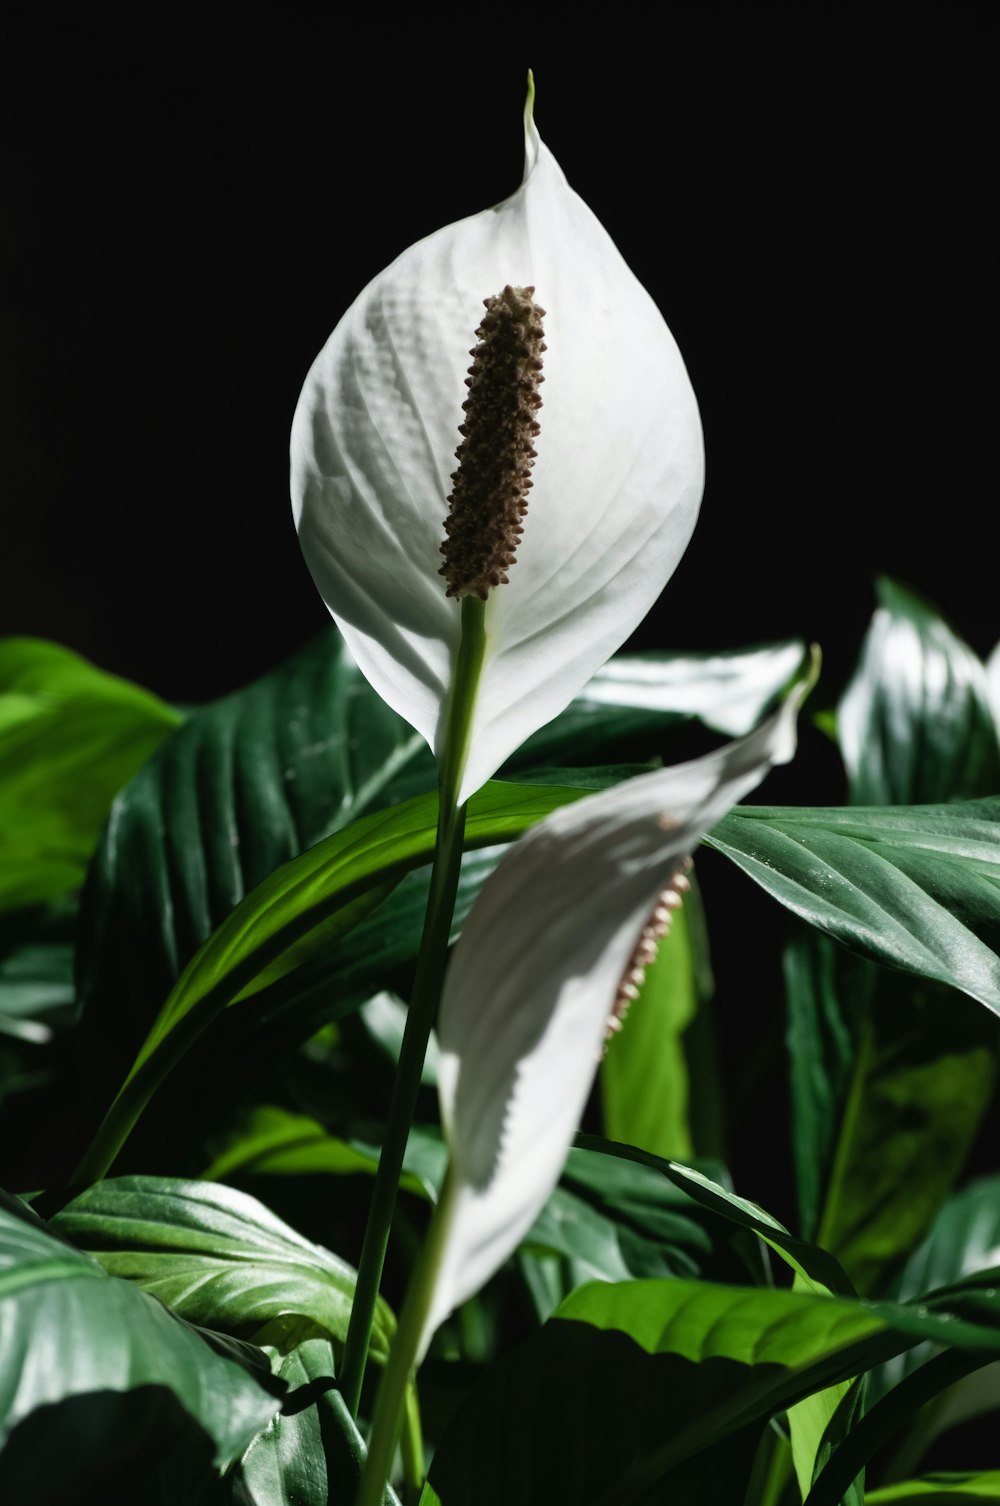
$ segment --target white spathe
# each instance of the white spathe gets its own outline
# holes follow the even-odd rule
[[[464,926],[446,975],[439,1022],[439,1093],[450,1167],[442,1204],[437,1275],[420,1353],[446,1314],[478,1290],[515,1248],[540,1211],[558,1180],[597,1068],[609,1013],[640,932],[665,886],[704,834],[776,765],[794,755],[796,713],[815,676],[815,669],[803,676],[780,708],[750,735],[696,761],[644,775],[554,812],[519,841],[487,880]]]
[[[320,593],[373,688],[441,753],[451,669],[460,631],[460,604],[446,597],[440,554],[472,347],[485,300],[508,284],[533,287],[546,312],[543,401],[529,509],[509,584],[492,592],[486,607],[487,646],[460,800],[478,789],[527,736],[558,713],[642,620],[676,567],[696,522],[704,481],[702,430],[694,392],[672,334],[595,215],[573,192],[527,112],[525,180],[511,199],[418,241],[369,284],[345,314],[309,372],[294,416],[291,440],[292,505],[303,553]]]

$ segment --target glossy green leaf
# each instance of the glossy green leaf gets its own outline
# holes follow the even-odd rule
[[[434,787],[434,763],[423,741],[385,705],[358,672],[333,627],[266,678],[196,713],[122,793],[89,875],[82,930],[80,975],[89,1071],[98,1103],[118,1087],[158,1008],[190,959],[242,897],[278,866],[348,822]],[[542,766],[658,753],[664,729],[699,716],[710,725],[744,731],[773,702],[801,659],[801,644],[786,642],[731,654],[623,656],[607,664],[574,704],[505,765],[504,777]]]
[[[907,1378],[872,1407],[860,1420],[835,1418],[831,1428],[836,1447],[828,1451],[811,1489],[804,1497],[804,1506],[839,1506],[846,1493],[856,1486],[865,1467],[901,1426],[918,1420],[923,1407],[953,1385],[989,1363],[989,1356],[976,1349],[969,1351],[958,1349],[944,1351],[911,1373]]]
[[[865,1376],[821,1389],[803,1398],[788,1410],[787,1416],[793,1465],[801,1497],[805,1499],[816,1475],[824,1469],[835,1449],[863,1413],[865,1398]],[[842,1490],[836,1506],[864,1506],[864,1468]]]
[[[958,1177],[994,1092],[1000,1031],[997,1020],[971,1000],[934,985],[922,985],[897,973],[878,979],[878,987],[859,1028],[853,1076],[833,1161],[818,1241],[836,1254],[861,1293],[877,1290],[921,1240],[937,1210]]]
[[[130,1283],[109,1277],[98,1264],[52,1233],[22,1205],[5,1197],[0,1204],[0,1292],[5,1318],[0,1330],[0,1483],[6,1499],[27,1506],[41,1502],[91,1500],[98,1487],[112,1500],[120,1487],[130,1494],[145,1469],[178,1446],[196,1457],[205,1470],[230,1466],[275,1413],[279,1404],[264,1356],[258,1351],[198,1332]]]
[[[919,1298],[923,1293],[950,1286],[979,1272],[1000,1268],[1000,1175],[979,1179],[951,1197],[941,1206],[926,1237],[898,1272],[886,1295],[895,1300],[908,1301]],[[908,1451],[914,1465],[939,1432],[1000,1406],[1000,1372],[995,1368],[971,1378],[919,1418],[919,1431]],[[932,1353],[930,1345],[921,1344],[879,1366],[870,1379],[870,1396],[875,1402],[926,1362]]]
[[[671,1473],[688,1458],[814,1392],[849,1378],[884,1356],[930,1335],[997,1348],[1000,1344],[1000,1306],[995,1297],[978,1304],[968,1295],[934,1311],[793,1292],[669,1280],[591,1284],[577,1289],[536,1336],[492,1366],[460,1408],[433,1455],[430,1480],[444,1506],[491,1506],[515,1497],[528,1506],[557,1499],[606,1506],[668,1496]]]
[[[234,1506],[325,1506],[352,1502],[366,1455],[365,1444],[334,1380],[334,1356],[329,1340],[314,1335],[301,1337],[293,1323],[276,1323],[257,1337],[272,1356],[275,1373],[289,1388],[283,1409],[253,1442],[227,1480]],[[385,1506],[399,1506],[395,1493],[387,1487],[384,1498]]]
[[[988,1471],[983,1473],[948,1472],[929,1475],[920,1479],[900,1482],[867,1493],[865,1499],[868,1506],[964,1506],[977,1501],[1000,1501],[1000,1471]]]
[[[942,806],[850,809],[739,807],[718,824],[704,841],[730,858],[785,907],[861,955],[917,976],[949,984],[1000,1014],[1000,905],[1000,797]]]
[[[564,712],[529,738],[507,770],[591,760],[600,762],[611,756],[644,756],[658,747],[651,734],[659,740],[669,729],[694,720],[730,737],[744,736],[771,710],[796,673],[806,652],[803,641],[786,640],[775,643],[718,653],[654,653],[617,655],[607,662]]]
[[[73,961],[76,906],[71,902],[58,905],[9,912],[0,918],[0,1032],[37,1045],[47,1044],[56,1032],[70,1022],[74,1005]]]
[[[190,958],[241,900],[275,869],[352,820],[433,783],[433,763],[423,741],[371,692],[332,628],[282,666],[250,686],[192,714],[120,794],[89,872],[81,924],[79,972],[87,1071],[105,1102],[119,1085],[156,1012]]]
[[[598,1142],[595,1137],[580,1135],[577,1142],[600,1147],[610,1157],[624,1157],[654,1169],[706,1209],[718,1212],[741,1230],[754,1233],[775,1251],[794,1273],[795,1289],[822,1295],[833,1293],[851,1294],[852,1289],[848,1278],[828,1252],[795,1238],[769,1214],[695,1169],[657,1159],[633,1148]],[[808,1396],[788,1408],[793,1459],[800,1481],[808,1482],[830,1418],[848,1388],[846,1381]]]
[[[629,1008],[627,1026],[610,1038],[600,1072],[601,1098],[605,1132],[610,1139],[631,1144],[665,1158],[687,1160],[716,1148],[720,1140],[721,1096],[709,1009],[714,985],[708,955],[707,935],[698,892],[692,887],[647,972],[638,997]]]
[[[849,953],[818,931],[796,922],[782,955],[787,1017],[786,1042],[788,1051],[792,1130],[791,1143],[799,1205],[799,1225],[806,1238],[815,1236],[852,1068],[856,1017],[861,1013],[861,996],[870,993],[874,972],[870,965]],[[849,976],[854,988],[842,982]]]
[[[354,822],[273,872],[236,908],[196,954],[163,1005],[75,1180],[80,1183],[99,1177],[111,1163],[152,1093],[181,1056],[221,1011],[257,987],[330,946],[373,908],[402,876],[430,860],[436,838],[437,796],[417,797]],[[581,797],[587,791],[568,787],[518,786],[492,781],[470,801],[464,839],[469,847],[485,847],[512,840],[552,810]]]
[[[242,1180],[261,1176],[374,1175],[378,1163],[379,1147],[354,1140],[347,1140],[331,1134],[315,1118],[273,1105],[260,1105],[238,1117],[228,1140],[202,1174],[205,1180]],[[414,1124],[404,1158],[400,1188],[434,1202],[444,1173],[446,1151],[439,1134]]]
[[[77,909],[72,896],[48,906],[0,914],[0,1184],[15,1187],[39,1187],[48,1180],[53,1145],[61,1155],[61,1142],[66,1140],[67,1075],[77,1062],[72,1038],[75,1019],[73,977],[73,936]]]
[[[850,955],[813,930],[795,939],[785,956],[796,1168],[805,1230],[816,1229],[821,1199],[825,1201],[819,1240],[837,1252],[862,1290],[869,1291],[911,1250],[960,1170],[992,1094],[998,1034],[991,1020],[966,1000],[949,995],[943,986],[909,979]],[[899,805],[993,795],[1000,785],[1000,759],[983,666],[933,609],[894,582],[882,580],[875,614],[857,672],[840,706],[839,727],[853,801]]]
[[[156,1094],[129,1148],[130,1164],[140,1168],[167,1134],[178,1157],[186,1157],[193,1172],[202,1168],[201,1136],[206,1112],[213,1115],[213,1130],[237,1113],[259,1083],[263,1091],[276,1063],[334,1018],[341,1020],[380,989],[391,988],[405,996],[409,992],[426,906],[428,870],[424,868],[408,873],[384,901],[333,946],[241,999],[239,1010],[225,1011],[195,1044]],[[500,846],[464,853],[452,931],[455,937],[485,877],[496,865],[505,848]],[[390,1064],[383,1061],[381,1079],[387,1096],[392,1077]],[[201,1114],[191,1114],[191,1103],[202,1106]],[[385,1106],[380,1100],[372,1109],[380,1114]]]
[[[224,1185],[153,1177],[125,1177],[97,1184],[80,1195],[53,1219],[53,1227],[91,1255],[110,1274],[136,1283],[187,1320],[246,1338],[263,1325],[287,1314],[301,1314],[331,1340],[344,1341],[357,1276],[354,1269],[335,1255],[303,1238],[255,1199]],[[371,1356],[383,1360],[395,1325],[388,1309],[380,1302],[371,1336]]]
[[[826,1251],[794,1237],[773,1217],[757,1205],[741,1197],[695,1168],[660,1159],[636,1148],[618,1144],[582,1132],[575,1137],[577,1146],[652,1168],[702,1207],[759,1236],[778,1254],[807,1290],[823,1293],[850,1294],[853,1288],[836,1260]]]
[[[0,640],[0,910],[25,906],[52,899],[79,886],[114,796],[180,721],[181,716],[142,688],[98,670],[68,649],[29,637]]]
[[[579,1285],[594,1279],[615,1281],[667,1275],[737,1282],[764,1278],[755,1240],[746,1239],[743,1228],[694,1199],[687,1190],[648,1165],[577,1147],[570,1151],[561,1181],[521,1245],[523,1253],[560,1257],[562,1265],[545,1303],[537,1309],[547,1318],[553,1307]]]
[[[994,1175],[978,1179],[949,1199],[939,1211],[927,1236],[903,1267],[892,1287],[891,1295],[898,1300],[906,1301],[932,1290],[952,1285],[979,1272],[1000,1268],[1000,1176]]]
[[[838,708],[838,734],[850,781],[850,800],[853,805],[898,805],[933,804],[988,795],[1000,788],[1000,750],[984,665],[935,610],[907,588],[883,576],[877,583],[878,607],[865,640],[858,668]]]

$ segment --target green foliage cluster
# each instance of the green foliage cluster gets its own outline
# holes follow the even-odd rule
[[[373,1380],[365,1386],[360,1432],[337,1390],[358,1252],[419,942],[436,821],[435,765],[422,741],[368,688],[332,627],[274,674],[186,716],[46,642],[0,643],[0,1160],[0,1491],[19,1506],[83,1506],[91,1502],[351,1506],[364,1455]],[[995,1097],[1000,1024],[1000,750],[986,669],[930,606],[886,580],[852,682],[820,720],[843,754],[849,800],[836,808],[737,807],[706,840],[787,911],[785,1061],[799,1224],[794,1234],[734,1191],[726,1166],[730,1093],[716,1045],[730,1001],[715,998],[709,946],[726,946],[726,915],[704,914],[696,887],[605,1059],[584,1128],[555,1193],[505,1269],[440,1330],[409,1401],[397,1472],[399,1496],[423,1506],[570,1501],[592,1505],[875,1506],[1000,1500],[1000,1472],[919,1474],[934,1438],[1000,1403],[1000,1171],[967,1181],[967,1163]],[[679,737],[748,730],[782,692],[802,647],[789,642],[714,656],[659,654],[615,658],[564,714],[534,737],[470,804],[454,934],[506,846],[551,810],[670,757]],[[444,1173],[430,1052],[407,1153],[384,1290],[399,1298]],[[377,1374],[396,1324],[380,1302],[369,1348]]]

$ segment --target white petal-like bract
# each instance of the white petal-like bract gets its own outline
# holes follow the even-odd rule
[[[423,1345],[446,1315],[479,1288],[517,1246],[556,1184],[591,1087],[613,1001],[641,930],[662,890],[706,831],[761,781],[772,766],[790,760],[795,748],[795,716],[812,678],[802,679],[778,711],[748,736],[696,761],[644,775],[555,812],[518,842],[488,879],[466,922],[447,971],[439,1022],[439,1093],[451,1164],[442,1207],[441,1256]]]
[[[486,651],[460,800],[475,791],[532,732],[558,713],[645,616],[679,561],[694,526],[703,490],[703,443],[696,399],[675,342],[661,315],[593,213],[573,191],[528,119],[525,179],[511,199],[415,243],[368,285],[342,318],[309,373],[295,413],[290,447],[293,508],[303,553],[321,594],[372,686],[440,752],[461,611],[438,571],[471,349],[485,299],[509,284],[534,287],[545,316],[544,388],[530,505],[508,584],[493,590],[486,605]]]

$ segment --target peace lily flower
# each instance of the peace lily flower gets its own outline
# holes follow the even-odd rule
[[[775,713],[749,735],[699,760],[643,775],[553,813],[514,845],[482,887],[450,959],[439,1017],[439,1097],[450,1167],[405,1304],[376,1407],[371,1446],[371,1477],[359,1499],[363,1506],[376,1499],[374,1478],[390,1459],[401,1388],[444,1317],[479,1289],[515,1249],[554,1189],[581,1118],[614,1011],[633,994],[686,887],[685,870],[701,837],[795,749],[797,711],[816,678],[816,651],[812,662]]]
[[[440,230],[411,247],[368,285],[341,320],[307,376],[290,437],[293,509],[305,560],[361,669],[380,695],[419,731],[442,760],[446,749],[449,693],[461,632],[463,595],[485,595],[483,660],[467,732],[467,759],[455,793],[462,804],[532,732],[559,712],[643,618],[672,573],[693,531],[703,487],[703,446],[697,403],[677,346],[661,315],[591,211],[573,191],[533,125],[530,90],[525,119],[525,172],[519,191],[502,204]],[[526,394],[508,477],[516,492],[483,571],[442,577],[442,548],[461,434],[470,345],[476,332],[490,348],[490,320],[509,294],[515,340],[525,336],[523,360],[514,375]],[[475,522],[479,498],[472,496],[463,522],[455,495],[448,538],[460,546]],[[537,399],[544,361],[544,406]]]
[[[812,670],[753,733],[697,760],[641,776],[554,812],[515,844],[486,882],[463,928],[446,976],[438,1028],[440,1107],[451,1164],[439,1216],[446,1231],[422,1344],[445,1316],[481,1287],[518,1244],[553,1190],[581,1116],[616,1008],[627,1005],[685,889],[690,855],[702,836],[763,779],[772,766],[792,759],[797,711],[815,676]]]

